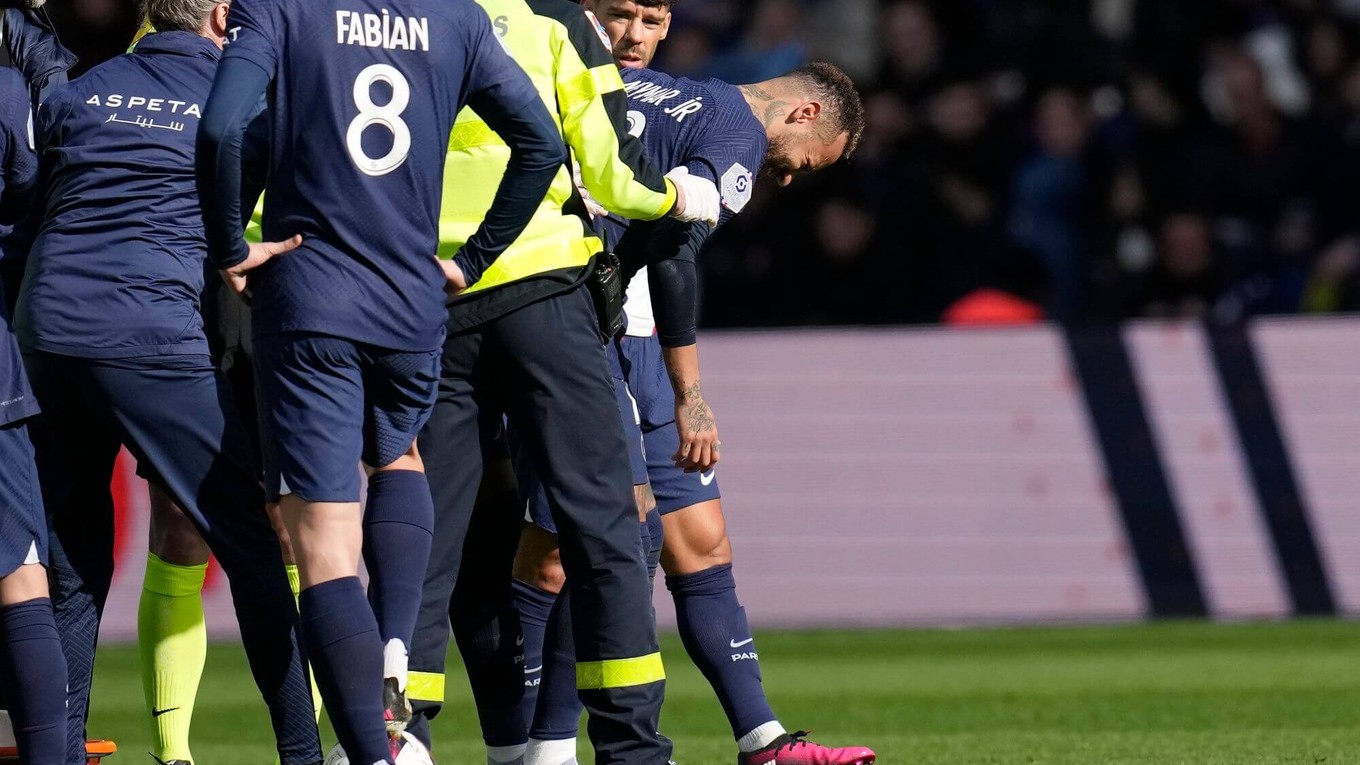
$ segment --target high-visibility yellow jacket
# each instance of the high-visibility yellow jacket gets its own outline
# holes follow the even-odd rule
[[[490,17],[504,47],[531,78],[556,121],[589,193],[602,207],[629,219],[654,220],[668,214],[676,200],[675,186],[643,159],[641,143],[627,134],[624,87],[602,28],[595,17],[570,0],[477,0]],[[601,250],[601,241],[592,233],[580,204],[571,204],[577,195],[570,167],[564,165],[522,236],[499,256],[467,293],[483,291],[542,274],[584,265]],[[490,207],[510,157],[510,149],[471,109],[465,109],[458,117],[450,139],[440,223],[440,257],[450,257],[473,235]]]

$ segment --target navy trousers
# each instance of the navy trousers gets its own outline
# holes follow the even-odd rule
[[[670,743],[656,732],[664,690],[646,566],[640,548],[628,453],[602,340],[588,290],[581,286],[446,338],[438,398],[419,445],[435,501],[435,544],[426,579],[419,631],[435,630],[416,641],[410,667],[413,672],[442,672],[448,637],[448,616],[464,545],[496,545],[511,557],[513,549],[494,531],[484,540],[467,538],[483,469],[484,448],[495,442],[502,412],[509,420],[542,481],[557,528],[571,599],[578,662],[578,690],[589,715],[586,727],[599,763],[662,765],[669,761]],[[497,593],[507,595],[509,559],[497,565]],[[484,520],[486,529],[499,527]]]

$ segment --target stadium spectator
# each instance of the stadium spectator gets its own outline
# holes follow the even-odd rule
[[[802,41],[818,54],[856,70],[876,56],[861,84],[870,114],[862,155],[852,166],[795,192],[754,202],[752,211],[717,237],[705,262],[705,323],[710,326],[939,321],[942,309],[979,286],[1003,286],[1042,300],[1051,317],[1076,323],[1163,314],[1188,282],[1167,269],[1168,240],[1199,239],[1212,254],[1212,290],[1200,275],[1192,292],[1215,307],[1208,314],[1225,322],[1261,313],[1345,310],[1354,303],[1356,269],[1350,266],[1360,204],[1360,15],[1347,0],[1207,0],[1190,4],[1176,0],[906,0],[770,3],[744,15],[724,0],[698,0],[681,8],[663,70],[709,73],[756,47],[756,41]],[[857,272],[892,278],[891,291],[863,282],[857,310],[838,310],[820,281],[798,278],[806,266],[839,263],[862,229],[843,213],[846,199],[872,217],[876,236],[854,256]],[[848,221],[845,241],[826,230],[830,219]],[[1196,210],[1197,226],[1184,225],[1183,210]],[[799,7],[802,31],[787,28]]]
[[[673,74],[758,79],[760,66],[782,69],[778,56],[823,56],[856,74],[870,108],[870,126],[858,161],[795,192],[761,199],[714,240],[705,262],[705,325],[938,322],[942,308],[978,285],[1021,279],[1053,315],[1066,321],[1105,321],[1157,313],[1149,298],[1161,221],[1176,210],[1203,211],[1229,299],[1219,318],[1278,312],[1346,310],[1346,241],[1357,233],[1360,188],[1360,3],[1349,0],[804,0],[685,0],[657,68]],[[1045,152],[1031,132],[1055,87],[1073,92],[1086,116],[1084,148],[1064,164],[1082,182],[1081,242],[1073,245],[1084,267],[1053,271],[1053,246],[1017,240],[1017,224],[1031,231],[1074,231],[1071,210],[1036,205],[1033,185]],[[892,278],[896,288],[864,292],[863,305],[847,313],[818,300],[823,287],[799,270],[828,260],[843,243],[817,233],[822,208],[847,199],[874,218],[876,237],[856,258],[866,273]],[[1001,152],[979,155],[989,177],[960,188],[958,162],[932,155],[941,137],[932,127],[932,105],[955,102],[962,82],[970,83],[987,120],[987,145]],[[60,27],[69,19],[101,34],[64,36],[76,50],[96,50],[104,33],[128,22],[109,11],[131,0],[79,0],[51,9]],[[961,227],[952,216],[984,199],[990,207],[984,222]]]

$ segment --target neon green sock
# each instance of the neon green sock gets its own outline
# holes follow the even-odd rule
[[[194,705],[206,658],[207,636],[201,595],[208,565],[180,566],[167,563],[153,554],[149,554],[138,613],[138,634],[144,695],[149,711],[155,755],[161,759],[193,761],[189,746],[189,734]]]
[[[299,595],[301,590],[299,570],[297,564],[285,564],[289,584],[296,601]],[[312,696],[314,707],[314,713],[318,721],[322,706],[322,701],[314,677],[309,667],[309,677]]]

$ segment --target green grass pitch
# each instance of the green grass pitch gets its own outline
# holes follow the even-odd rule
[[[769,696],[786,725],[815,728],[814,739],[831,744],[861,743],[877,749],[880,763],[898,764],[1193,765],[1291,763],[1360,763],[1360,625],[1329,620],[1275,624],[1225,625],[1190,623],[1051,629],[758,633],[758,640]],[[238,646],[213,645],[194,722],[194,751],[200,765],[265,765],[273,760],[263,711]],[[734,748],[721,709],[673,636],[663,641],[670,684],[662,728],[676,741],[676,759],[683,765],[734,762]],[[110,763],[146,763],[149,737],[133,648],[107,647],[100,652],[91,734],[117,739],[122,753]],[[438,721],[436,757],[442,765],[485,762],[458,665],[451,663],[450,704]],[[328,727],[322,732],[327,747],[334,741]]]

